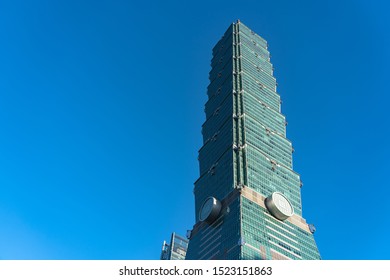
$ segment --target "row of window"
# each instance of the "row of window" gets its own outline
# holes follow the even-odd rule
[[[248,92],[258,100],[266,104],[272,108],[274,110],[279,113],[280,113],[280,96],[274,92],[265,87],[263,84],[255,80],[255,79],[248,75],[242,75],[242,87],[246,93],[247,92]]]
[[[319,255],[313,237],[311,236],[304,235],[300,232],[298,227],[288,222],[279,221],[270,216],[265,214],[266,210],[258,205],[245,198],[242,198],[243,231],[245,232],[246,240],[254,246],[268,245],[266,247],[272,248],[280,252],[281,248],[278,248],[278,246],[282,247],[286,251],[282,253],[293,259],[300,259],[301,256],[304,259],[318,259]],[[295,242],[290,241],[295,239]],[[267,228],[273,228],[271,230]],[[282,232],[281,229],[285,229]]]
[[[266,41],[243,24],[239,24],[239,31],[240,35],[245,35],[253,40],[257,44],[264,48],[264,49],[268,49],[268,45]]]
[[[262,105],[258,102],[254,102],[250,100],[249,94],[245,94],[243,98],[244,102],[244,113],[254,119],[257,123],[262,124],[267,127],[285,137],[286,133],[285,120],[284,116],[276,112],[271,110],[264,105]]]

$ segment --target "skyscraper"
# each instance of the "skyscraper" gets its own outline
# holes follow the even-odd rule
[[[163,244],[160,259],[163,260],[184,260],[185,258],[188,245],[188,241],[187,239],[180,236],[173,232],[171,236],[170,244],[169,244],[164,241]]]
[[[293,170],[292,159],[293,148],[291,143],[286,137],[286,117],[281,114],[280,97],[276,90],[276,81],[274,77],[267,42],[239,21],[231,25],[213,49],[213,55],[209,77],[210,83],[207,89],[208,99],[205,105],[206,120],[202,126],[203,145],[199,151],[200,176],[194,186],[196,223],[192,230],[188,232],[189,244],[186,259],[320,259],[319,253],[313,237],[314,227],[308,225],[302,215],[301,196],[300,191],[302,184],[299,175]]]

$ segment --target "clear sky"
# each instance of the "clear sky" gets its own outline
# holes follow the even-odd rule
[[[390,25],[387,1],[171,1],[47,1],[4,0],[0,3],[0,259],[158,259],[163,240],[169,238],[172,231],[184,235],[194,224],[193,182],[199,177],[197,152],[201,145],[201,125],[206,118],[203,111],[210,67],[211,49],[232,22],[238,19],[268,41],[282,102],[282,112],[288,119],[287,136],[294,144],[294,169],[302,175],[303,216],[317,226],[315,237],[323,259],[390,259],[390,182],[390,129],[389,106]]]

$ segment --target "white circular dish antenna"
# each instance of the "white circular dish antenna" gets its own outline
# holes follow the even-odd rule
[[[290,202],[287,198],[286,196],[279,192],[275,192],[265,199],[265,204],[267,208],[274,217],[280,220],[285,220],[290,217],[294,214],[294,210],[291,203]]]

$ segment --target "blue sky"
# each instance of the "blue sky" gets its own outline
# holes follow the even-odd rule
[[[303,216],[317,227],[316,240],[323,259],[390,259],[390,220],[388,216],[390,209],[389,159],[390,155],[389,80],[390,46],[388,10],[390,5],[383,1],[193,1],[19,1],[0,2],[0,259],[158,259],[163,239],[168,239],[172,230],[182,234],[194,224],[193,182],[198,178],[197,150],[202,146],[200,129],[205,117],[203,110],[206,96],[211,49],[231,23],[239,19],[268,41],[283,106],[282,111],[288,119],[287,136],[294,144],[294,169],[300,174],[304,184],[302,190]]]

